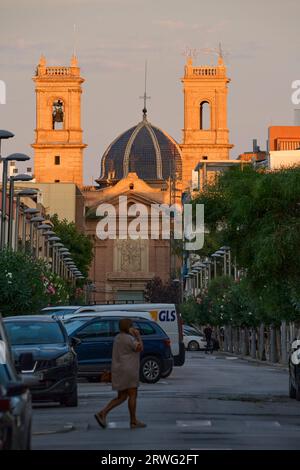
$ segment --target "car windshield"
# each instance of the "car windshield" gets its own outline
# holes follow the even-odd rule
[[[85,323],[95,317],[81,317],[83,318],[70,319],[65,321],[64,324],[65,327],[68,335],[70,336],[75,331]]]
[[[54,322],[22,321],[6,322],[6,326],[9,338],[12,345],[20,345],[43,344],[60,344],[66,342],[62,331],[58,323]]]
[[[201,337],[204,335],[199,332],[195,330],[189,329],[185,329],[184,332],[185,335],[188,336],[201,336]]]
[[[62,315],[70,314],[74,313],[77,309],[77,307],[71,308],[63,308],[63,307],[58,309],[54,308],[52,309],[50,308],[46,310],[42,310],[41,314],[51,315],[64,316]]]

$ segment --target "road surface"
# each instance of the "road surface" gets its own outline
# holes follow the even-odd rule
[[[139,449],[191,450],[284,449],[300,449],[300,403],[288,398],[288,372],[280,367],[262,365],[219,354],[211,356],[200,352],[189,352],[184,367],[175,368],[172,376],[153,385],[141,385],[139,393],[138,410],[138,417],[148,425],[146,429],[138,430],[130,430],[126,403],[109,415],[109,427],[105,431],[97,425],[93,415],[114,396],[109,385],[83,383],[79,384],[79,408],[67,408],[49,404],[34,405],[33,436],[32,449],[103,449],[107,450],[122,449],[135,450]]]

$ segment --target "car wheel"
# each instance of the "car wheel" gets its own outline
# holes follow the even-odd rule
[[[199,345],[197,341],[190,341],[188,344],[188,350],[191,351],[198,351],[199,349]]]
[[[60,400],[60,404],[69,407],[77,407],[78,405],[78,396],[77,385],[76,385],[73,390],[72,393],[66,396],[62,399]]]
[[[140,370],[140,380],[145,383],[155,383],[160,379],[161,375],[161,365],[159,359],[153,356],[154,357],[150,356],[145,358],[141,361]]]
[[[173,366],[171,366],[167,371],[161,372],[161,378],[166,378],[170,376],[173,370]]]
[[[296,400],[299,401],[300,401],[300,386],[298,385],[297,384],[296,393]]]
[[[289,379],[289,397],[293,399],[297,398],[296,397],[296,389],[293,385],[291,378],[290,376]]]
[[[31,426],[30,424],[28,431],[27,441],[26,444],[26,449],[24,450],[31,450]]]

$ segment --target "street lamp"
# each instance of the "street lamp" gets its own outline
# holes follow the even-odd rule
[[[46,250],[46,257],[49,262],[50,256],[50,237],[56,235],[54,231],[49,229],[44,232],[43,231],[44,238],[45,236]],[[50,228],[52,228],[51,225]]]
[[[220,256],[223,257],[223,262],[224,260],[223,267],[223,273],[225,277],[227,273],[227,266],[226,251],[224,250],[218,250],[215,254]]]
[[[60,260],[58,248],[65,246],[61,242],[57,241],[52,245],[53,253],[53,255],[55,251],[55,270],[56,274],[59,274],[59,266]],[[54,238],[56,237],[52,237],[50,238]]]
[[[222,248],[221,246],[221,250],[225,252],[225,256],[227,259],[227,254],[228,256],[228,275],[231,277],[231,247],[227,246],[223,246]]]
[[[20,181],[25,182],[30,181],[34,178],[33,177],[25,174],[20,174],[15,176],[11,176],[9,179],[9,214],[8,235],[8,246],[11,248],[13,245],[12,239],[14,214],[13,213],[13,209],[14,189],[14,185],[15,181]],[[16,207],[16,222],[18,218],[18,212],[19,212]],[[16,228],[15,233],[18,232]],[[14,238],[17,240],[18,236]],[[14,247],[17,248],[17,245]],[[17,203],[19,202],[18,200]]]
[[[20,203],[20,199],[23,197],[31,197],[36,196],[38,191],[34,189],[28,189],[30,188],[19,191],[16,195],[16,212],[15,233],[15,249],[18,249],[18,245],[19,225],[19,221]],[[25,225],[25,214],[23,213],[22,235],[22,244],[23,246],[23,241]],[[10,222],[9,227],[11,231],[11,240],[12,238],[12,228],[13,212],[12,214],[12,218],[10,215]],[[13,191],[12,194],[12,203],[11,207],[13,207]],[[36,208],[32,210],[37,210],[39,212]],[[28,175],[23,175],[26,176]]]
[[[27,215],[32,216],[32,217],[37,215],[40,211],[38,209],[32,208],[26,208],[24,211],[23,223],[22,236],[22,245],[25,251],[26,239],[26,217]]]
[[[213,258],[214,266],[214,278],[218,277],[217,276],[217,260],[221,258],[223,256],[219,255],[221,254],[215,253],[211,255],[211,258]]]
[[[55,266],[56,262],[55,257],[55,253],[56,251],[54,245],[55,243],[60,241],[60,238],[54,234],[55,235],[50,234],[52,235],[48,237],[48,243],[51,243],[52,245],[52,271],[54,274],[55,270]],[[47,235],[47,232],[46,233]]]
[[[44,217],[40,216],[35,216],[31,218],[30,223],[31,223],[30,230],[30,244],[32,252],[33,252],[33,240],[34,236],[33,231],[34,226],[36,223],[40,223],[44,221],[45,219]],[[36,257],[38,257],[39,247],[39,242],[38,231],[36,231],[36,245],[35,249],[36,253]]]
[[[0,247],[3,248],[6,246],[6,207],[7,185],[7,181],[8,163],[11,161],[26,161],[30,159],[30,157],[24,154],[20,153],[14,153],[3,159],[1,158],[2,163],[3,161],[2,176],[2,194],[1,217],[1,232]],[[7,133],[8,131],[0,131],[0,143],[2,138],[8,138],[14,136],[12,135],[5,137],[1,137],[1,132]]]
[[[37,230],[42,232],[42,235],[45,236],[45,231],[46,231],[52,228],[51,224],[43,223],[42,224],[37,226]],[[43,249],[42,251],[43,255],[44,258],[46,254],[46,259],[50,258],[49,257],[48,241],[47,241],[46,237],[44,237],[43,242]],[[45,245],[47,245],[47,251],[45,254]]]

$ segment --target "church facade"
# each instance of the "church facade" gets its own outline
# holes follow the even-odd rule
[[[231,148],[227,123],[227,87],[229,80],[226,75],[226,69],[221,56],[216,67],[194,67],[191,58],[188,58],[183,79],[184,103],[184,119],[183,142],[179,144],[163,130],[150,122],[144,106],[141,121],[118,136],[108,147],[101,160],[101,173],[95,181],[95,186],[84,186],[82,180],[83,153],[85,146],[82,139],[81,118],[81,87],[84,80],[81,76],[76,57],[72,58],[71,67],[47,67],[46,60],[42,56],[35,75],[37,120],[35,141],[33,145],[35,153],[35,176],[37,184],[46,182],[55,185],[72,181],[83,194],[85,203],[85,233],[93,239],[94,255],[89,277],[95,287],[91,301],[98,302],[143,300],[144,285],[156,275],[164,281],[181,277],[181,260],[174,253],[173,239],[151,238],[149,223],[147,233],[137,239],[128,238],[117,229],[115,238],[100,239],[97,233],[97,225],[101,219],[96,211],[101,204],[108,204],[115,208],[117,228],[122,217],[119,205],[120,197],[126,198],[128,211],[141,203],[150,215],[152,205],[168,205],[181,204],[183,192],[191,189],[193,173],[199,162],[214,161],[228,161]],[[133,217],[129,216],[125,224],[129,225]]]

